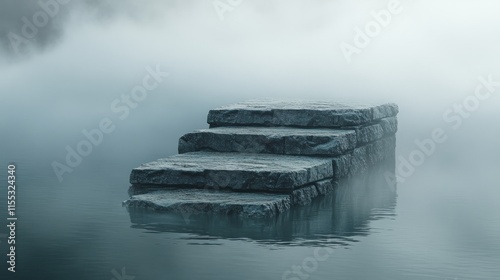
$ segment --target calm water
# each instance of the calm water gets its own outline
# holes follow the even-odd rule
[[[45,144],[39,144],[38,148],[22,143],[9,150],[7,146],[2,146],[2,154],[16,161],[18,181],[17,274],[5,274],[5,263],[1,273],[3,279],[119,279],[122,271],[138,280],[143,279],[283,279],[302,279],[297,275],[283,273],[304,264],[309,272],[302,270],[302,277],[309,279],[498,279],[500,275],[500,210],[498,184],[500,177],[498,165],[484,165],[484,155],[458,160],[445,156],[454,154],[453,142],[436,157],[420,167],[412,177],[398,187],[397,196],[364,188],[356,189],[340,188],[338,193],[317,201],[313,205],[296,209],[274,220],[262,221],[243,221],[212,217],[193,217],[188,221],[177,215],[163,215],[141,211],[128,211],[120,205],[127,197],[129,170],[141,162],[161,156],[153,147],[141,147],[142,155],[113,148],[114,142],[88,157],[73,173],[66,175],[63,183],[59,183],[50,166],[50,153],[58,153],[60,149],[41,149],[38,155],[34,151]],[[407,146],[404,135],[400,140],[398,153]],[[5,261],[6,242],[3,238],[0,247]],[[1,217],[6,217],[5,207],[1,207]],[[6,180],[5,172],[1,172],[1,182]],[[0,201],[5,206],[5,192]],[[172,146],[165,154],[174,152]],[[315,260],[316,253],[323,261]]]

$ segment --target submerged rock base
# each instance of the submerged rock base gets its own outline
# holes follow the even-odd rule
[[[292,206],[309,204],[313,199],[334,191],[340,180],[365,172],[372,167],[382,164],[389,170],[394,170],[397,123],[397,105],[387,104],[374,106],[341,104],[330,102],[313,102],[251,101],[209,111],[208,121],[211,128],[183,135],[179,141],[179,154],[142,165],[132,170],[130,181],[132,185],[130,190],[131,198],[123,203],[127,208],[143,208],[186,215],[208,213],[258,218],[275,216],[288,211]]]

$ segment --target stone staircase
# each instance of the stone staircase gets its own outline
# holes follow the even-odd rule
[[[182,214],[185,218],[195,214],[209,213],[247,217],[268,217],[283,213],[295,205],[309,204],[314,198],[333,192],[340,179],[362,173],[371,167],[384,162],[393,162],[395,155],[398,107],[394,104],[370,105],[346,104],[324,101],[275,101],[265,100],[244,102],[212,110],[207,114],[210,128],[189,133],[179,139],[179,154],[144,164],[132,170],[130,180],[132,186],[130,190],[131,198],[123,203],[127,208],[145,208]]]

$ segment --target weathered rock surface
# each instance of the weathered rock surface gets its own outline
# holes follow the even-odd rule
[[[131,198],[123,202],[123,205],[129,208],[137,208],[150,209],[155,211],[177,213],[186,217],[192,215],[200,214],[209,212],[214,214],[233,215],[240,217],[260,218],[265,217],[273,217],[288,210],[291,206],[298,205],[307,205],[316,197],[333,192],[338,183],[334,182],[330,179],[325,179],[295,190],[289,194],[260,193],[235,192],[228,190],[215,190],[184,188],[173,188],[153,189],[143,193],[141,190],[132,190]]]
[[[372,119],[374,120],[378,120],[383,118],[392,117],[396,116],[399,112],[399,110],[398,106],[394,103],[386,103],[388,104],[383,104],[372,107]]]
[[[352,104],[348,105],[335,102],[325,101],[285,101],[258,100],[239,103],[212,110],[210,110],[207,120],[211,127],[226,126],[287,126],[310,127],[332,127],[353,126],[367,124],[379,119],[396,116],[398,112],[398,105],[390,103],[379,105],[374,105]]]
[[[343,177],[349,176],[351,165],[353,153],[349,153],[341,156],[338,156],[332,159],[333,171],[333,178],[335,179],[339,179]]]
[[[369,167],[387,159],[394,158],[396,144],[396,140],[395,136],[390,136],[370,143],[354,149],[351,153],[339,156],[333,158],[332,162],[333,166],[334,174],[333,178],[337,180],[344,177],[357,174],[366,171]]]
[[[211,191],[199,189],[180,188],[176,189],[166,188],[168,189],[157,190],[143,194],[134,195],[123,203],[127,208],[143,208],[158,211],[177,213],[186,217],[209,212],[214,214],[233,215],[241,217],[250,217],[254,218],[269,217],[285,212],[291,207],[292,203],[291,196],[284,194],[256,193],[239,193],[228,191]]]
[[[318,192],[318,195],[326,195],[331,192],[337,187],[338,183],[338,181],[330,180],[323,180],[315,183],[316,188]]]
[[[384,133],[385,136],[392,135],[396,133],[398,129],[398,122],[396,117],[392,117],[388,118],[384,118],[379,121],[379,122],[383,129]]]
[[[201,152],[193,152],[173,156],[144,164],[132,170],[129,183],[136,184],[148,184],[168,186],[183,186],[217,188],[229,188],[237,190],[289,191],[312,182],[333,177],[332,158],[320,158],[300,156],[273,155],[269,154],[225,153]]]
[[[356,131],[357,147],[360,147],[364,145],[386,137],[394,135],[397,131],[397,125],[398,125],[396,117],[388,117],[390,118],[385,118],[378,120],[374,123],[367,125],[344,128],[350,130],[352,129]]]
[[[201,130],[182,136],[179,141],[179,153],[199,151],[233,152],[250,153],[265,153],[295,155],[329,155],[334,156],[344,154],[352,150],[356,147],[356,132],[349,130],[319,129],[303,129],[287,127],[220,127]],[[371,131],[364,132],[365,138],[373,139]],[[382,128],[379,124],[380,134],[375,135],[375,137],[381,138],[383,134]]]
[[[356,133],[357,143],[357,147],[374,141],[383,137],[384,136],[384,132],[383,128],[380,124],[376,124],[359,127],[355,129]]]

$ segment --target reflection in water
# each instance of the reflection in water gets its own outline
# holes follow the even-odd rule
[[[346,245],[356,241],[355,237],[368,235],[370,231],[370,221],[378,219],[395,217],[396,194],[395,188],[388,185],[383,175],[394,170],[394,163],[386,163],[377,166],[360,175],[340,181],[335,191],[323,197],[316,198],[309,206],[293,207],[290,211],[273,218],[256,220],[234,217],[210,215],[206,214],[193,216],[186,220],[179,214],[159,213],[152,210],[132,208],[128,209],[133,228],[145,229],[151,232],[175,232],[192,234],[191,238],[197,241],[219,239],[245,239],[262,243],[292,246],[297,245]]]

